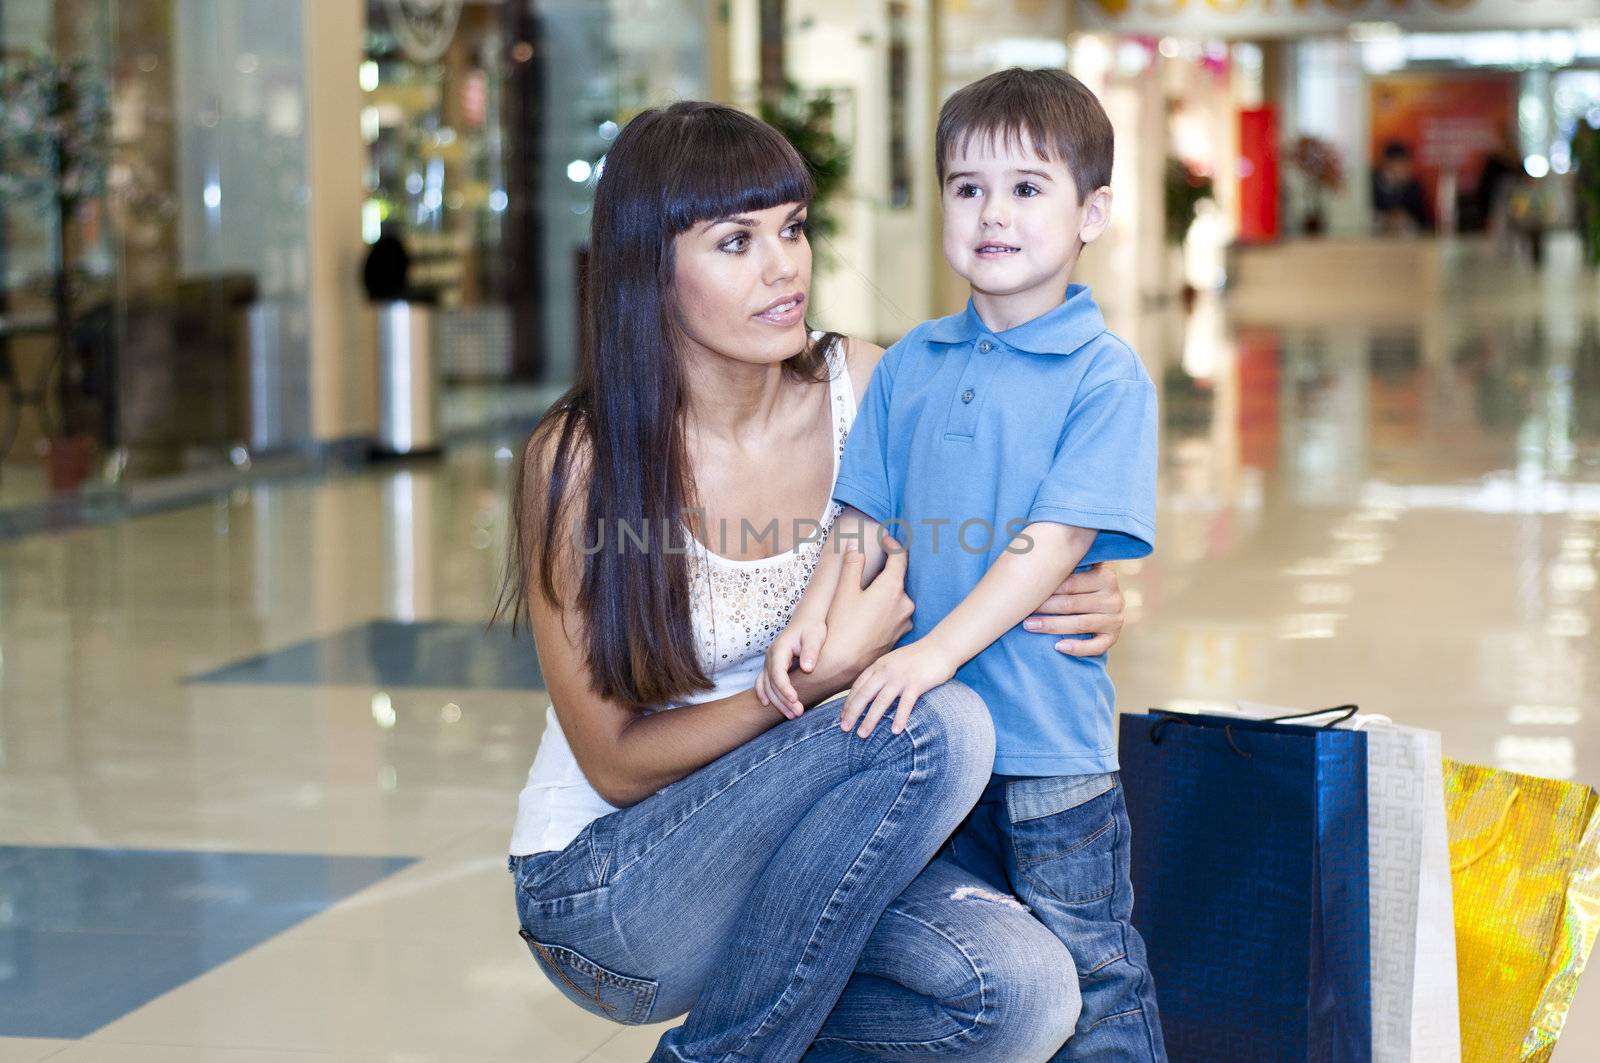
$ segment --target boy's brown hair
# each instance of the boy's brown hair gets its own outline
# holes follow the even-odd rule
[[[1009,68],[989,75],[953,93],[941,107],[936,134],[936,166],[939,182],[944,183],[949,156],[965,149],[974,137],[992,138],[1010,148],[1030,148],[1042,158],[1062,161],[1075,181],[1080,199],[1110,183],[1115,139],[1110,121],[1096,95],[1078,79],[1062,70]]]

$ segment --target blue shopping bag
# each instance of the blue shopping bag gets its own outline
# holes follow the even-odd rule
[[[1156,712],[1121,716],[1119,758],[1131,829],[1134,922],[1146,943],[1171,1063],[1369,1063],[1371,1058],[1366,751],[1365,733],[1230,717]]]

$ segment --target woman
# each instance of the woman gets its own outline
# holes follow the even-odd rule
[[[805,330],[811,261],[804,216],[813,191],[806,166],[780,134],[741,112],[705,103],[681,103],[637,116],[614,142],[595,195],[589,309],[578,382],[531,435],[513,502],[514,537],[501,611],[529,619],[553,704],[521,804],[511,849],[522,934],[541,968],[571,1000],[625,1024],[689,1016],[661,1039],[653,1060],[1046,1059],[1068,1037],[1079,1009],[1075,973],[1066,950],[1017,903],[936,853],[974,804],[992,769],[993,733],[985,705],[957,682],[925,695],[901,735],[881,727],[864,739],[840,729],[838,693],[910,628],[902,553],[865,588],[855,552],[828,616],[828,639],[812,670],[794,676],[807,711],[790,720],[752,692],[768,641],[786,624],[837,512],[830,493],[845,434],[881,349]],[[1054,634],[1110,633],[1057,643],[1062,652],[1103,653],[1121,627],[1121,601],[1110,575],[1083,574],[1048,603],[1083,615],[1049,617]]]

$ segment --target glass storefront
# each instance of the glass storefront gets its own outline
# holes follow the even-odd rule
[[[695,0],[350,0],[0,0],[0,48],[7,87],[0,150],[0,507],[40,504],[56,487],[114,490],[121,483],[176,476],[227,476],[261,462],[324,461],[330,446],[354,454],[376,429],[375,326],[360,281],[369,246],[387,232],[404,244],[410,263],[405,296],[427,305],[442,378],[445,432],[468,432],[530,417],[572,376],[592,181],[611,137],[642,107],[707,94],[707,9]],[[63,112],[49,133],[38,122],[57,102]]]
[[[305,29],[299,0],[6,0],[0,7],[0,47],[8,86],[0,142],[6,182],[0,237],[0,505],[26,503],[55,489],[247,465],[252,453],[309,440],[307,197]],[[33,188],[16,187],[31,164]]]
[[[369,150],[362,232],[370,243],[386,232],[403,242],[410,256],[412,297],[434,305],[435,340],[446,382],[446,427],[464,428],[542,409],[551,388],[572,376],[588,208],[599,163],[623,122],[640,108],[666,99],[704,95],[704,30],[699,6],[686,0],[546,3],[524,8],[495,2],[415,4],[402,0],[369,0],[362,133]]]

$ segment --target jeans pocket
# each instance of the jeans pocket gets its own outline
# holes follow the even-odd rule
[[[658,988],[656,981],[628,976],[605,968],[569,947],[539,942],[525,929],[519,929],[519,934],[525,941],[539,966],[563,994],[587,1011],[622,1024],[637,1025],[647,1023]]]
[[[1118,848],[1125,842],[1126,824],[1119,812],[1119,792],[1114,784],[1087,801],[1054,813],[1011,823],[1012,844],[1019,876],[1036,890],[1061,903],[1075,907],[1106,903],[1116,890],[1118,879]]]

